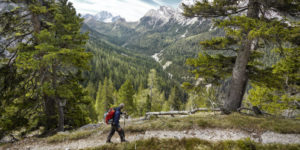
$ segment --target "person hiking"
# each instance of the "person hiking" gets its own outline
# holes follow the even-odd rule
[[[120,107],[113,108],[115,109],[115,113],[113,117],[113,121],[111,125],[111,130],[107,138],[106,144],[107,143],[111,143],[111,139],[115,132],[116,131],[117,131],[120,137],[122,143],[123,142],[128,142],[125,139],[125,135],[124,131],[120,126],[119,122],[121,114],[122,114],[124,113],[120,111],[126,106],[122,103],[118,106]]]

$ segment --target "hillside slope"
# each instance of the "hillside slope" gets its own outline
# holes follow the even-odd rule
[[[158,53],[160,53],[159,57],[160,63],[163,69],[173,77],[176,81],[180,82],[187,81],[182,78],[187,76],[191,77],[193,75],[189,74],[187,66],[185,66],[185,60],[190,57],[196,57],[199,52],[201,52],[199,41],[211,38],[217,35],[223,35],[222,31],[214,28],[211,20],[202,18],[195,18],[189,19],[182,16],[180,9],[174,9],[166,6],[162,6],[156,10],[150,10],[137,22],[130,22],[120,21],[108,23],[109,22],[99,21],[96,16],[86,18],[83,29],[89,28],[93,30],[94,34],[98,34],[100,38],[118,46],[126,48],[133,52],[143,54],[148,56],[152,56]],[[165,64],[169,61],[168,65]]]
[[[138,119],[127,121],[125,125],[126,139],[131,142],[128,144],[120,144],[105,145],[106,137],[110,128],[108,125],[101,124],[99,128],[82,129],[76,131],[60,133],[47,138],[41,138],[31,137],[15,143],[2,146],[3,149],[60,149],[83,149],[87,148],[106,149],[129,149],[133,146],[138,146],[138,149],[142,149],[147,143],[147,147],[154,149],[160,149],[163,147],[155,146],[155,143],[163,143],[167,141],[178,141],[183,150],[187,145],[182,141],[197,141],[194,146],[186,149],[193,149],[198,146],[207,146],[211,149],[223,149],[223,147],[230,149],[236,146],[238,147],[235,149],[244,149],[240,144],[245,144],[246,148],[253,146],[259,148],[272,149],[299,149],[300,137],[300,122],[296,120],[256,117],[246,116],[238,114],[233,114],[228,116],[216,115],[209,113],[197,113],[199,114],[184,117],[166,118],[165,117],[143,121]],[[111,141],[119,143],[119,138],[116,133]],[[175,149],[170,145],[165,147],[165,149]],[[124,128],[124,121],[120,123]],[[231,143],[230,146],[226,144]],[[215,146],[220,145],[221,147]]]

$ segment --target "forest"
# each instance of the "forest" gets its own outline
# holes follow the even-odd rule
[[[118,106],[121,102],[125,104],[126,111],[131,118],[143,117],[147,112],[176,111],[189,111],[199,108],[220,108],[222,114],[227,115],[238,112],[244,109],[253,111],[257,114],[267,114],[274,117],[292,118],[298,120],[300,116],[300,6],[300,2],[296,0],[264,0],[260,1],[250,0],[242,6],[239,1],[215,0],[211,2],[206,0],[197,2],[193,5],[182,4],[183,10],[182,15],[187,18],[207,18],[200,28],[197,24],[186,27],[168,22],[160,28],[153,28],[147,24],[147,18],[141,19],[139,23],[113,23],[85,22],[83,17],[76,10],[72,3],[67,0],[0,0],[0,133],[0,138],[18,132],[20,137],[24,136],[33,131],[40,130],[43,136],[53,135],[59,132],[74,130],[87,124],[102,122],[104,113],[110,108]],[[152,56],[160,52],[160,60],[156,61]],[[188,37],[179,36],[187,31],[189,29]],[[170,60],[170,66],[163,67]],[[211,24],[217,29],[211,30]],[[279,14],[275,17],[269,14]],[[112,27],[118,27],[116,32]]]

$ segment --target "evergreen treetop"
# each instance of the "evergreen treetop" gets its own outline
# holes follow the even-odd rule
[[[292,53],[297,55],[296,50],[300,43],[291,41],[299,38],[299,34],[292,33],[298,30],[299,24],[291,21],[289,18],[294,17],[299,17],[300,13],[300,2],[296,0],[248,0],[217,0],[211,1],[205,0],[196,2],[193,6],[188,6],[183,3],[184,11],[184,15],[188,17],[218,17],[214,25],[225,30],[225,36],[221,37],[217,37],[200,43],[204,49],[209,50],[229,51],[232,55],[225,55],[221,54],[216,56],[211,56],[204,54],[199,54],[199,58],[193,59],[189,59],[187,63],[197,68],[193,72],[197,77],[202,77],[206,79],[208,83],[216,84],[231,76],[230,87],[225,101],[223,112],[228,114],[232,111],[236,111],[241,107],[242,101],[248,82],[264,84],[270,87],[283,88],[283,74],[275,74],[279,64],[271,66],[267,66],[260,61],[263,56],[266,55],[262,48],[266,48],[273,44],[278,50],[279,56],[291,50],[295,50]],[[297,64],[294,58],[290,64]],[[291,74],[286,71],[284,74]],[[297,74],[298,70],[293,72]]]

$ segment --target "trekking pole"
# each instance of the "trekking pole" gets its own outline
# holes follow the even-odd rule
[[[125,128],[125,119],[126,119],[124,114],[124,130]]]

